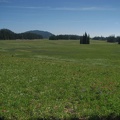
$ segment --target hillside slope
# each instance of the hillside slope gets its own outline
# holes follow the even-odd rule
[[[47,31],[34,30],[30,30],[32,31],[28,31],[26,32],[34,33],[40,35],[44,36],[42,37],[44,38],[48,38],[53,35],[53,34]]]

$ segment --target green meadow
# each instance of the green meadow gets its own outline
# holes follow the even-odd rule
[[[56,120],[73,119],[87,120],[88,119],[92,120],[105,119],[118,119],[120,116],[120,46],[116,43],[108,43],[104,41],[91,41],[91,45],[85,45],[79,44],[79,41],[75,40],[58,40],[54,41],[46,40],[22,40],[5,40],[0,42],[0,119],[11,120],[27,120],[56,119]]]

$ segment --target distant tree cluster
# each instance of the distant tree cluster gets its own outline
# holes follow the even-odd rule
[[[84,32],[86,33],[81,37],[80,38],[80,44],[90,44],[90,36],[86,34],[88,33]]]
[[[20,34],[15,33],[10,30],[6,29],[1,29],[0,32],[0,40],[7,40],[20,39],[40,39],[44,38],[40,35],[39,35],[32,33],[27,32],[23,33],[18,33]]]
[[[112,35],[107,37],[104,37],[100,36],[102,37],[96,36],[91,39],[96,40],[106,40],[108,42],[113,43],[118,42],[118,44],[120,44],[119,40],[120,42],[120,36],[114,37],[116,36]]]
[[[80,36],[76,35],[53,35],[49,37],[49,40],[79,40]]]
[[[96,36],[91,39],[95,40],[107,40],[107,38],[102,36]]]
[[[120,43],[120,37],[117,37],[117,41],[119,45]]]
[[[107,42],[109,42],[113,43],[118,42],[119,45],[120,43],[120,36],[114,37],[116,36],[110,36],[108,37],[107,38]]]
[[[117,42],[117,40],[114,35],[110,35],[112,36],[107,37],[107,42],[111,42],[112,43]]]

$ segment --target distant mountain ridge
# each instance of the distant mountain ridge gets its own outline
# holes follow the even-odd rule
[[[25,39],[29,40],[36,39],[43,39],[43,37],[44,36],[33,33],[28,32],[20,33],[16,33],[8,29],[0,29],[0,40],[9,40],[22,39],[22,40]]]
[[[50,38],[48,37],[55,35],[47,31],[34,30],[31,30],[26,32],[33,33],[38,35],[42,35],[44,39],[45,38]]]
[[[1,29],[0,30],[0,40],[3,40],[1,39],[5,40],[9,39],[7,40],[18,39],[44,39],[42,38],[50,39],[48,38],[52,36],[55,35],[47,31],[33,30],[28,31],[20,33],[16,33],[8,29],[3,29],[5,28]]]

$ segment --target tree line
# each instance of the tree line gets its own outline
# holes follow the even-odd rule
[[[113,43],[118,42],[119,44],[120,40],[120,36],[114,37],[116,36],[112,35],[107,37],[100,36],[102,37],[96,36],[91,39],[96,40],[107,40],[105,41]]]
[[[17,33],[19,34],[13,32],[13,31],[6,29],[1,29],[0,32],[0,40],[7,40],[20,39],[31,39],[29,40],[36,39],[42,39],[43,38],[42,35],[40,35],[28,32],[21,33]]]
[[[80,36],[76,35],[53,35],[49,37],[49,40],[79,40],[80,38]]]
[[[80,44],[90,44],[90,36],[86,34],[88,33],[84,32],[86,33],[82,36],[74,35],[53,35],[49,37],[49,40],[80,40]]]
[[[49,40],[80,40],[80,44],[90,44],[90,35],[85,32],[86,33],[82,35],[84,36],[72,35],[53,35],[49,37]],[[113,43],[118,42],[119,45],[120,43],[120,38],[118,35],[117,37],[113,36],[104,37],[100,36],[102,37],[97,36],[91,39],[96,40],[105,40],[105,41]]]
[[[114,35],[110,36],[105,38],[106,37],[95,37],[91,39],[96,40],[106,40],[107,42],[114,43],[118,42],[119,45],[120,43],[120,36],[115,37]],[[85,31],[85,34],[84,35],[80,37],[80,44],[90,44],[90,37]]]
[[[13,32],[14,31],[12,31],[8,29],[0,29],[0,40],[7,40],[22,39],[30,39],[28,40],[37,39],[43,39],[43,37],[44,36],[40,35],[33,33],[29,32],[19,33],[18,34]],[[74,35],[51,35],[49,38],[49,40],[80,40],[80,44],[90,44],[90,36],[85,32],[86,33],[82,36]],[[118,42],[119,45],[120,43],[120,36],[115,37],[113,34],[112,36],[104,37],[100,36],[102,37],[97,36],[91,39],[96,40],[107,40],[105,41],[109,42],[113,43]]]

